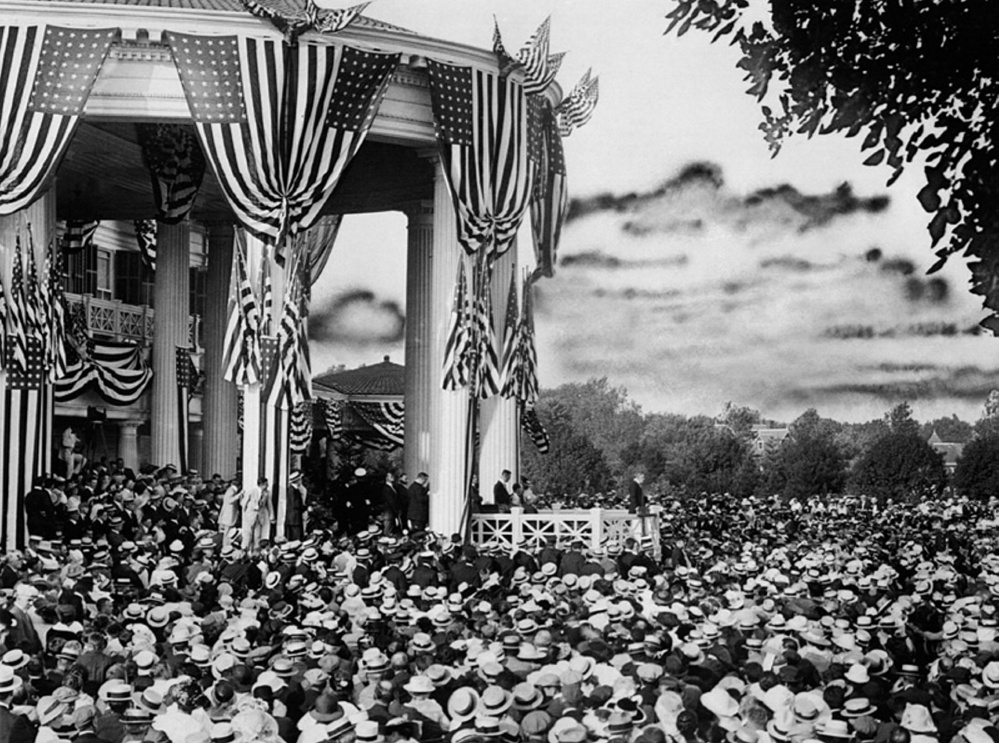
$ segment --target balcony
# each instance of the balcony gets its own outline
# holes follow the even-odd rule
[[[116,341],[131,341],[151,346],[154,333],[154,309],[144,305],[130,305],[118,300],[101,299],[89,294],[82,294],[65,293],[69,315],[79,312],[82,306],[87,330],[91,335],[112,339]],[[189,345],[194,348],[201,348],[201,318],[197,315],[189,316],[188,331]]]

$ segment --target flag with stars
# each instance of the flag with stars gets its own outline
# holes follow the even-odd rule
[[[557,116],[549,101],[540,96],[531,96],[531,159],[534,170],[534,188],[531,204],[531,220],[536,262],[535,277],[553,277],[561,234],[561,230],[568,212],[569,202],[564,151]]]
[[[195,135],[184,125],[158,123],[154,124],[137,124],[137,130],[145,164],[150,173],[158,220],[167,224],[175,224],[184,220],[193,208],[206,168],[205,160]]]
[[[0,112],[0,215],[12,214],[24,208],[34,201],[58,166],[81,118],[92,88],[118,29],[76,29],[34,25],[30,26],[0,26],[0,91],[4,92]]]
[[[198,380],[198,373],[192,361],[190,351],[187,347],[176,346],[176,373],[178,412],[179,464],[181,472],[187,472],[189,461],[189,438],[188,434],[189,424],[190,396]]]
[[[199,36],[168,32],[167,36],[202,147],[239,222],[265,242],[276,247],[278,264],[284,264],[285,237],[305,231],[316,222],[348,163],[363,143],[401,55],[367,51],[343,45],[304,43],[288,47],[279,40],[238,36]]]
[[[558,106],[556,110],[560,135],[567,138],[573,130],[586,124],[590,119],[599,99],[599,77],[592,76],[592,70],[588,70],[585,74]]]
[[[20,233],[15,239],[11,285],[6,289],[9,303],[7,317],[6,332],[9,337],[6,349],[7,353],[6,366],[9,370],[14,367],[22,370],[26,368],[27,362],[27,341],[29,334],[25,314],[25,304],[24,277]]]
[[[519,326],[517,292],[515,275],[511,275],[503,333],[502,346],[502,374],[503,384],[502,393],[504,397],[512,397],[516,386],[520,368],[517,342]]]
[[[437,140],[457,216],[458,238],[466,253],[473,254],[483,251],[492,260],[510,248],[527,210],[531,187],[531,171],[528,155],[527,101],[522,85],[512,78],[476,68],[446,64],[430,59],[428,65],[431,98]]]

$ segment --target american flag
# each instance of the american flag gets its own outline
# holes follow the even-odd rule
[[[518,336],[518,353],[520,366],[519,383],[516,396],[526,407],[533,407],[538,398],[539,390],[537,375],[537,362],[535,342],[535,331],[533,313],[533,285],[529,278],[525,283],[523,289],[522,306]]]
[[[446,390],[456,390],[466,386],[469,380],[468,369],[466,365],[471,341],[470,329],[471,325],[471,311],[464,264],[464,260],[460,259],[448,329],[448,334],[445,346],[442,387]]]
[[[238,385],[255,384],[260,378],[261,370],[259,337],[260,333],[260,319],[255,296],[247,274],[245,259],[245,234],[240,230],[235,230],[234,252],[230,286],[229,311],[223,349],[223,359],[224,379]]]
[[[549,436],[544,426],[540,420],[534,407],[524,407],[521,412],[521,427],[524,432],[531,440],[541,454],[548,454],[550,447],[550,441]]]
[[[6,369],[7,330],[7,317],[8,309],[7,292],[1,280],[0,282],[0,370]]]
[[[100,224],[100,220],[67,220],[66,227],[63,237],[63,250],[67,253],[76,253],[81,251],[92,244],[96,231]]]
[[[273,293],[271,261],[267,255],[265,254],[261,263],[261,279],[260,283],[262,288],[261,307],[261,332],[264,334],[270,334],[272,329],[274,308],[273,307]]]
[[[24,308],[25,325],[28,333],[40,338],[44,338],[46,321],[44,315],[44,297],[42,288],[43,282],[39,280],[33,235],[29,224],[26,230],[28,238],[26,247],[27,259],[25,267]]]
[[[468,254],[483,252],[492,259],[504,253],[511,246],[528,207],[531,183],[531,170],[527,152],[528,138],[526,97],[520,83],[485,70],[428,60],[428,71],[437,140],[457,214],[459,241]]]
[[[95,80],[118,29],[75,29],[36,25],[0,27],[0,90],[4,92],[0,106],[0,215],[12,214],[26,207],[34,201],[56,168],[74,134]]]
[[[48,323],[48,361],[50,381],[54,381],[65,374],[68,365],[67,348],[66,308],[63,287],[63,256],[53,240],[49,247],[46,258],[47,304],[48,308],[46,316]]]
[[[549,54],[551,17],[548,16],[518,55],[518,60],[524,69],[525,77],[524,89],[527,94],[538,94],[546,90],[554,79],[560,66],[564,52],[554,56]]]
[[[308,368],[308,341],[302,331],[304,327],[300,291],[297,281],[294,277],[292,283],[286,288],[280,324],[278,329],[281,383],[287,386],[291,404],[295,405],[311,398],[311,381]]]
[[[277,408],[288,409],[292,407],[289,395],[289,388],[283,381],[280,340],[277,336],[267,335],[262,335],[260,339],[261,367],[261,399],[265,405]]]
[[[143,262],[147,270],[151,273],[155,273],[156,267],[157,237],[157,221],[153,219],[134,220],[134,229],[138,247]]]
[[[137,124],[137,130],[145,164],[150,173],[158,221],[170,224],[178,223],[187,217],[194,205],[205,171],[206,163],[196,137],[189,129],[180,124]]]
[[[26,358],[23,366],[8,364],[7,373],[7,389],[34,390],[40,390],[47,377],[45,366],[45,351],[42,339],[35,337],[29,337],[25,346]]]
[[[404,446],[404,402],[379,402],[373,403],[351,402],[350,407],[364,422],[396,447]]]
[[[8,299],[9,305],[7,315],[6,332],[10,338],[7,348],[7,369],[14,367],[23,370],[27,365],[27,343],[29,335],[25,313],[25,289],[22,256],[22,249],[20,233],[15,239],[11,285],[8,289]]]
[[[536,261],[535,278],[542,276],[553,277],[562,228],[568,211],[569,202],[564,151],[556,116],[549,101],[539,96],[531,96],[532,112],[531,160],[535,167],[534,182],[534,192],[531,204],[531,219]]]
[[[327,431],[332,442],[338,441],[342,435],[342,408],[339,402],[323,398],[319,398],[318,402]]]
[[[185,347],[177,346],[176,351],[176,373],[178,412],[179,457],[180,472],[187,472],[189,460],[189,438],[188,434],[189,422],[190,396],[198,380],[198,373],[192,361],[190,350]]]
[[[512,397],[515,393],[517,381],[520,371],[518,339],[519,335],[518,303],[515,275],[511,275],[511,280],[507,303],[503,334],[502,349],[502,374],[503,384],[502,393],[504,397]]]
[[[203,150],[238,221],[268,244],[277,246],[277,262],[283,265],[284,237],[302,232],[316,222],[344,169],[364,141],[401,55],[366,51],[342,45],[308,43],[287,47],[281,41],[243,36],[206,37],[169,32],[165,35],[175,60]]]
[[[566,98],[560,103],[556,110],[560,135],[564,137],[569,136],[573,130],[586,124],[590,119],[599,99],[599,77],[592,77],[592,70],[588,70]]]
[[[483,261],[482,267],[476,271],[476,279],[473,283],[473,290],[475,297],[474,325],[472,347],[473,359],[468,363],[473,371],[471,377],[471,393],[480,399],[486,399],[500,393],[500,376],[499,361],[496,349],[496,338],[492,307],[491,286],[491,267],[487,261]]]
[[[290,425],[290,447],[293,452],[300,453],[307,451],[312,438],[312,402],[301,402],[293,409]]]

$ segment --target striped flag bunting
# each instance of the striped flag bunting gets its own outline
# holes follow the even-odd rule
[[[376,402],[372,403],[352,402],[348,404],[351,410],[386,441],[391,443],[393,448],[402,447],[404,443],[404,402]],[[367,436],[365,441],[373,437]]]
[[[280,350],[280,338],[273,336],[262,336],[260,340],[262,380],[260,415],[260,473],[269,479],[273,500],[274,512],[277,516],[277,533],[282,534],[285,515],[285,494],[290,473],[290,421],[293,408],[288,385],[284,383]]]
[[[68,366],[66,305],[63,286],[64,281],[63,256],[53,240],[49,246],[46,259],[47,308],[48,332],[48,354],[49,378],[52,382],[65,374]]]
[[[274,323],[273,292],[271,262],[265,254],[260,266],[261,278],[260,283],[261,287],[261,300],[260,333],[267,335],[271,334]]]
[[[100,222],[99,220],[67,220],[62,240],[63,251],[67,253],[78,253],[91,245]]]
[[[167,32],[165,38],[172,51],[202,148],[239,223],[276,249],[276,261],[283,266],[286,236],[298,234],[315,224],[344,170],[365,139],[401,55],[367,51],[343,45],[310,43],[287,46],[280,41],[243,36],[201,36]]]
[[[186,473],[189,468],[189,414],[191,394],[197,383],[198,373],[191,359],[191,354],[189,348],[177,346],[176,351],[176,381],[178,389],[177,400],[178,406],[179,465],[181,473]]]
[[[551,278],[554,274],[562,227],[568,212],[569,202],[563,144],[556,116],[550,102],[540,96],[531,96],[531,139],[530,146],[531,160],[535,168],[534,177],[534,189],[531,205],[531,219],[536,265],[533,281],[543,276]]]
[[[470,319],[471,309],[465,270],[464,261],[460,259],[449,323],[444,358],[444,373],[442,385],[443,389],[453,391],[466,386],[469,381],[469,370],[466,365],[471,341],[470,329],[472,324]]]
[[[307,274],[302,285],[306,302],[311,296],[311,285],[315,283],[324,270],[333,249],[344,215],[324,215],[313,226],[304,232],[297,235],[294,248],[302,258],[304,264],[302,270]]]
[[[233,263],[231,275],[229,309],[223,349],[223,378],[238,385],[255,384],[260,378],[261,373],[260,352],[260,318],[255,296],[247,273],[246,260],[246,236],[241,230],[235,230]]]
[[[475,297],[473,340],[471,346],[472,358],[469,363],[472,370],[470,385],[470,394],[480,399],[486,399],[500,393],[500,374],[499,361],[496,349],[496,338],[492,307],[491,286],[491,276],[492,268],[488,261],[483,261],[480,270],[476,271],[476,280],[473,284]]]
[[[273,0],[242,0],[244,8],[253,15],[269,20],[285,37],[285,43],[289,45],[297,45],[299,36],[309,31],[325,34],[337,33],[353,23],[370,2],[339,9],[326,9],[318,6],[315,0],[301,0],[297,3],[282,2],[278,8]]]
[[[521,411],[521,427],[523,431],[531,440],[537,449],[541,454],[547,454],[550,449],[550,440],[547,432],[540,420],[534,407],[524,407]]]
[[[510,56],[503,44],[498,22],[494,16],[493,50],[497,57],[501,76],[505,77],[515,69],[522,69],[524,73],[524,91],[529,94],[539,94],[546,90],[554,80],[565,56],[565,52],[549,54],[551,17],[545,19],[515,58]]]
[[[508,398],[514,395],[520,370],[518,346],[519,330],[518,302],[515,275],[511,275],[511,279],[504,322],[502,345],[502,359],[501,376],[503,383],[501,394]]]
[[[289,437],[291,452],[301,454],[308,450],[312,437],[312,402],[302,402],[295,406],[292,412]]]
[[[142,220],[135,220],[133,224],[136,240],[143,263],[150,273],[155,273],[156,267],[157,241],[157,221],[154,219],[144,219]]]
[[[6,368],[7,342],[7,337],[6,333],[8,308],[7,291],[2,281],[0,281],[0,371]]]
[[[118,29],[72,29],[53,26],[32,25],[28,26],[0,26],[0,91],[4,92],[0,106],[0,215],[13,214],[35,201],[64,154],[79,122],[95,81]]]
[[[323,421],[331,441],[336,442],[343,436],[342,405],[337,401],[321,398],[316,401],[321,411]]]
[[[0,502],[4,518],[0,526],[0,544],[5,549],[22,548],[26,543],[26,523],[24,515],[24,497],[32,487],[35,478],[51,470],[51,448],[52,400],[51,387],[45,383],[47,377],[44,366],[44,344],[41,338],[32,336],[27,339],[25,346],[26,358],[23,366],[8,361],[3,418],[3,426],[0,430],[0,448],[4,453],[0,467]]]
[[[526,407],[533,407],[539,396],[539,385],[537,375],[537,364],[533,310],[533,285],[528,279],[523,286],[522,306],[518,336],[518,352],[520,371],[518,378],[519,382],[515,397]]]
[[[55,401],[64,403],[74,400],[93,388],[110,404],[122,406],[136,403],[146,391],[154,373],[146,364],[142,347],[134,343],[88,339],[85,338],[80,346],[80,353],[74,352],[64,374],[56,378],[54,385]]]
[[[568,137],[573,130],[586,124],[590,119],[599,99],[599,76],[592,76],[592,70],[588,70],[583,77],[563,100],[556,109],[559,131],[562,137]]]
[[[27,332],[38,337],[44,337],[46,321],[43,316],[45,299],[41,288],[42,284],[39,280],[34,241],[31,231],[30,224],[26,228],[28,239],[24,269],[24,319]]]
[[[459,242],[468,254],[485,252],[491,260],[506,252],[512,244],[528,207],[531,189],[531,169],[528,157],[528,121],[526,97],[521,83],[485,70],[442,63],[431,59],[427,62],[436,135],[446,176],[456,211]]]
[[[176,224],[185,219],[192,210],[205,173],[206,163],[196,137],[189,129],[181,125],[160,123],[156,124],[137,124],[136,128],[145,164],[150,173],[157,220],[167,224]]]
[[[10,338],[8,345],[7,368],[13,367],[23,370],[27,364],[27,342],[30,332],[26,314],[26,304],[27,300],[23,267],[21,236],[17,234],[15,238],[11,285],[6,289],[9,303],[7,318],[6,332]]]

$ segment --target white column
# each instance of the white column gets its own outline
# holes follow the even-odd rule
[[[160,467],[169,464],[180,467],[178,399],[176,380],[176,347],[188,347],[190,240],[190,227],[187,221],[174,225],[158,223],[156,272],[154,290],[154,323],[152,396],[150,414],[152,433],[152,462]]]
[[[516,400],[497,395],[480,403],[480,422],[481,440],[479,462],[479,478],[480,494],[485,503],[493,503],[493,486],[498,481],[503,470],[510,470],[512,474],[509,487],[519,479],[519,420]],[[498,339],[497,352],[502,365],[502,340],[504,336],[506,313],[511,277],[517,273],[516,244],[496,261],[493,272],[492,296],[494,325]]]
[[[203,337],[205,349],[204,356],[205,383],[203,403],[203,423],[202,476],[209,477],[216,472],[229,480],[235,473],[239,447],[237,426],[238,408],[238,390],[234,384],[223,379],[223,348],[228,315],[229,287],[233,250],[234,231],[231,224],[217,223],[209,226],[207,291]]]
[[[138,473],[139,465],[138,440],[138,429],[142,421],[125,420],[118,423],[119,431],[118,456],[123,459],[125,467],[129,468]]]
[[[431,472],[431,452],[433,399],[440,380],[439,367],[434,367],[433,307],[432,303],[434,219],[433,201],[413,204],[406,212],[408,220],[406,320],[405,357],[405,426],[404,471],[411,480],[420,472]]]
[[[204,477],[205,473],[202,455],[204,443],[204,429],[201,423],[189,424],[188,431],[189,450],[188,459],[188,468],[195,470]],[[212,473],[208,473],[209,478]]]
[[[432,345],[426,359],[431,400],[430,492],[430,529],[447,536],[463,530],[461,521],[466,497],[464,477],[465,459],[465,431],[468,408],[467,390],[446,391],[441,388],[443,357],[459,261],[463,258],[463,251],[457,241],[454,205],[438,158],[435,162],[432,253],[430,277],[430,313],[428,333]]]

